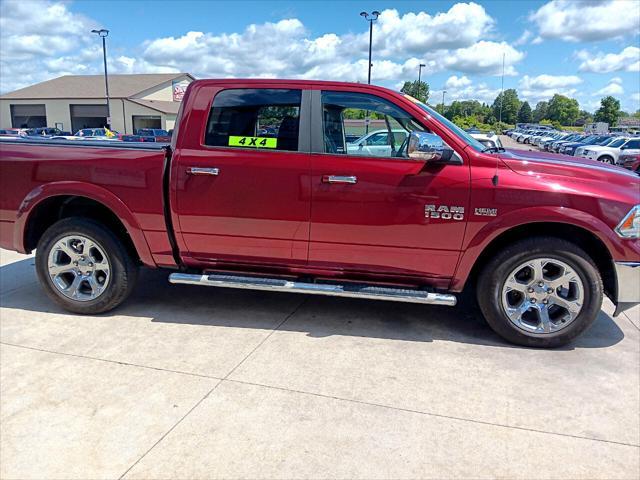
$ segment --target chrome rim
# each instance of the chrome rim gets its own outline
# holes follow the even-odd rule
[[[545,334],[554,333],[565,328],[571,324],[579,314],[583,306],[584,292],[583,282],[573,268],[564,262],[555,259],[545,258],[537,258],[524,263],[515,268],[508,276],[502,288],[502,304],[505,312],[511,323],[517,327],[529,333],[538,334]]]
[[[56,289],[67,298],[77,301],[88,301],[96,299],[104,292],[109,283],[111,270],[109,260],[104,250],[97,242],[83,235],[69,235],[60,239],[55,243],[48,256],[48,272],[51,280]]]

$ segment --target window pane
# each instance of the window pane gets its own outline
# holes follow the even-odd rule
[[[410,115],[392,103],[373,95],[351,92],[340,92],[322,91],[324,148],[325,153],[369,156],[380,157],[406,157],[404,143],[409,131],[424,130]]]
[[[269,89],[232,89],[222,91],[216,95],[212,106],[205,137],[205,144],[213,146],[229,146],[239,148],[253,148],[298,151],[298,140],[301,90]]]

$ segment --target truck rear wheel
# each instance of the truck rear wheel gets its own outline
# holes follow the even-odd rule
[[[95,314],[109,311],[123,302],[131,292],[137,277],[137,267],[121,241],[115,234],[94,220],[78,217],[73,217],[58,221],[46,230],[38,243],[36,253],[36,269],[39,280],[47,295],[66,310],[82,314]]]
[[[584,251],[572,243],[554,237],[537,237],[512,244],[503,250],[485,266],[478,279],[477,296],[480,307],[489,325],[501,336],[511,342],[521,345],[535,347],[557,347],[570,342],[586,330],[594,321],[600,311],[603,295],[603,287],[601,277],[594,263]]]

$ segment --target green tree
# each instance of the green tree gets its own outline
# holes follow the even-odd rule
[[[548,108],[548,102],[544,101],[541,101],[537,103],[532,115],[533,121],[538,123],[547,118]]]
[[[620,117],[620,101],[611,96],[608,96],[601,99],[601,105],[595,113],[594,118],[595,122],[607,122],[611,126],[615,126],[617,122]]]
[[[577,100],[556,93],[549,102],[547,114],[547,118],[552,121],[556,121],[563,125],[573,125],[579,116],[579,104]]]
[[[517,121],[521,123],[531,123],[532,121],[532,111],[530,106],[528,102],[526,101],[522,103],[522,104],[519,111],[518,112]]]
[[[491,108],[494,117],[501,120],[506,123],[515,124],[517,120],[517,116],[521,103],[518,97],[516,89],[507,89],[496,97]]]
[[[405,93],[425,103],[427,102],[430,92],[429,84],[423,81],[418,82],[417,80],[412,82],[408,81],[405,81],[403,87],[401,88],[401,92]]]
[[[587,111],[581,110],[579,114],[578,118],[575,123],[576,126],[582,126],[588,123],[592,123],[593,121],[593,115]]]

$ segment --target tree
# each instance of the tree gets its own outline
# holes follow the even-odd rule
[[[518,114],[517,119],[519,123],[531,123],[532,121],[532,111],[530,106],[528,102],[526,100],[521,106],[519,112],[518,110]]]
[[[576,126],[582,126],[588,123],[592,123],[593,121],[593,115],[587,111],[581,110],[579,114],[578,118],[575,123]]]
[[[423,81],[418,82],[417,80],[412,82],[408,81],[405,81],[403,87],[401,88],[401,92],[405,93],[425,103],[427,102],[430,92],[429,84]]]
[[[579,104],[577,100],[556,93],[548,103],[547,118],[552,121],[556,121],[563,125],[573,125],[579,116]]]
[[[601,99],[601,105],[595,113],[594,118],[595,122],[607,122],[611,127],[615,125],[620,117],[620,101],[611,96],[608,96]]]
[[[535,108],[533,112],[533,121],[537,123],[541,122],[542,120],[547,119],[548,106],[548,102],[544,101],[541,101],[537,103]]]
[[[492,112],[494,117],[501,120],[506,123],[511,124],[515,124],[517,120],[517,116],[521,103],[518,97],[516,89],[508,89],[498,95],[494,101],[492,107]]]

